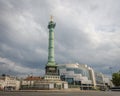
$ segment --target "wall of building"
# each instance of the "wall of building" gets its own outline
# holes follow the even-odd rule
[[[1,76],[0,79],[0,85],[2,90],[19,90],[20,86],[20,81],[15,78],[17,77],[5,76]]]
[[[0,90],[3,90],[5,85],[5,84],[4,80],[0,79]]]

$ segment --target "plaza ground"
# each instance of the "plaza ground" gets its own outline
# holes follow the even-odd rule
[[[48,90],[50,91],[32,91],[28,92],[26,91],[22,92],[24,91],[20,92],[19,91],[17,92],[0,92],[0,96],[120,96],[120,91],[73,91],[75,90],[71,91],[54,91]]]

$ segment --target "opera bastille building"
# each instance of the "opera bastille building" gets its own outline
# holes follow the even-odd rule
[[[97,89],[110,88],[112,85],[112,83],[109,78],[102,74],[102,73],[94,71],[93,68],[90,67],[84,64],[80,64],[76,63],[77,64],[59,64],[59,70],[61,78],[61,80],[66,81],[68,82],[69,88],[79,87],[84,90],[95,89],[99,88]]]

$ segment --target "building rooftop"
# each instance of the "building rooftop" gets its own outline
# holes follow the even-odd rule
[[[34,76],[28,76],[28,77],[23,80],[29,81],[32,80],[42,80],[43,78],[44,77]]]

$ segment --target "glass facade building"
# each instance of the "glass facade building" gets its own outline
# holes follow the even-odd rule
[[[83,64],[79,64],[75,63],[77,64],[59,64],[58,66],[60,74],[61,80],[66,81],[67,81],[69,85],[76,85],[83,86],[84,88],[88,87],[91,88],[95,88],[99,86],[103,86],[105,85],[104,82],[104,75],[102,73],[96,72],[90,67],[86,66],[88,65]]]
[[[67,81],[69,85],[80,85],[85,87],[86,86],[91,86],[92,84],[91,76],[89,70],[88,71],[88,66],[87,65],[73,64],[63,64],[65,65],[61,64],[61,66],[59,63],[59,70],[61,78],[63,81]]]
[[[97,85],[104,84],[103,80],[103,76],[102,73],[95,72],[96,82]]]

